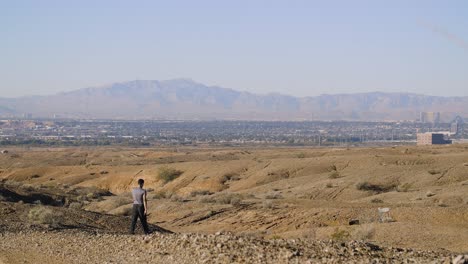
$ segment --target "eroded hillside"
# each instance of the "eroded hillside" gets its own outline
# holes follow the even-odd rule
[[[145,179],[149,195],[150,222],[176,232],[214,233],[220,231],[225,231],[268,238],[300,238],[349,240],[353,239],[373,241],[383,245],[424,249],[445,249],[458,252],[468,252],[468,145],[454,145],[446,147],[408,147],[333,149],[288,149],[284,148],[262,149],[128,149],[106,148],[27,149],[10,149],[8,153],[0,156],[1,178],[11,183],[36,190],[59,189],[66,193],[75,193],[72,200],[63,202],[65,207],[71,205],[90,211],[118,215],[128,215],[131,201],[128,192],[140,177]],[[378,213],[378,208],[391,208],[383,222]],[[358,225],[350,225],[349,220],[360,220]]]

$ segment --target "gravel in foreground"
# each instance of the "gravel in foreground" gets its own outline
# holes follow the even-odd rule
[[[136,235],[106,234],[96,234],[73,230],[64,231],[37,231],[5,232],[0,234],[0,263],[31,263],[37,263],[42,260],[46,260],[50,263],[133,263],[137,262],[152,263],[448,263],[468,263],[468,255],[455,255],[449,252],[419,251],[409,249],[391,248],[383,248],[370,243],[354,241],[348,242],[321,241],[297,239],[282,239],[268,240],[252,237],[218,233],[210,235],[198,234],[163,234],[155,233],[148,236]]]

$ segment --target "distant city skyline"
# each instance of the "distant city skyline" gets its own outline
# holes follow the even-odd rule
[[[259,94],[278,93],[300,97],[327,94],[375,92],[400,92],[444,96],[468,96],[468,15],[468,2],[459,0],[439,1],[298,1],[251,1],[243,0],[230,2],[209,0],[191,1],[73,1],[0,1],[0,97],[16,97],[28,95],[48,95],[85,88],[132,80],[162,80],[186,78],[211,86],[215,85]]]

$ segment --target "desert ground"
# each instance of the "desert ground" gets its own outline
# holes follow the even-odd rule
[[[136,260],[169,263],[398,263],[468,263],[468,144],[458,144],[447,146],[413,146],[346,148],[213,148],[206,147],[164,148],[130,148],[110,147],[88,148],[8,148],[0,157],[0,263],[127,263]],[[149,222],[154,233],[148,236],[128,234],[132,201],[130,191],[141,177],[148,192]]]

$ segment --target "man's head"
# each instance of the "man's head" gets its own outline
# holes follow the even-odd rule
[[[143,179],[139,179],[138,181],[138,185],[141,187],[143,187],[144,183],[144,180]]]

